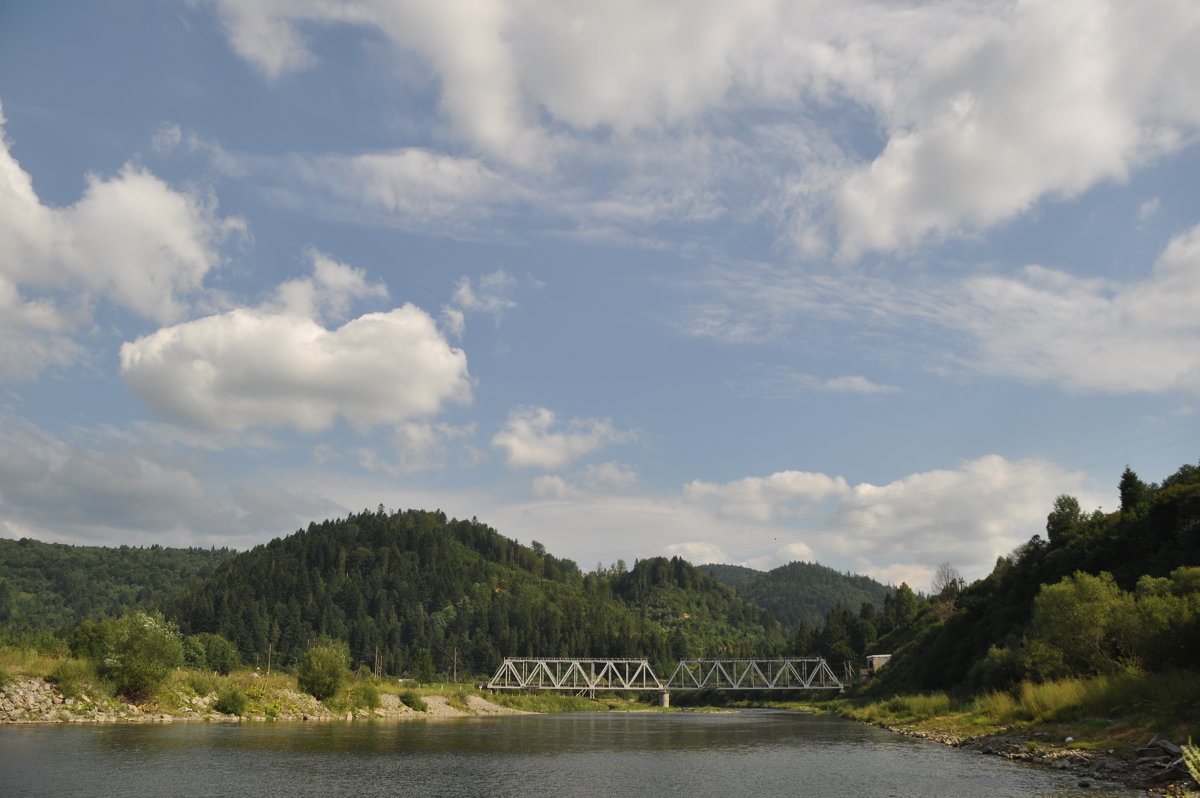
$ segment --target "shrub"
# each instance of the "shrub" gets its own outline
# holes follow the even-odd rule
[[[422,712],[428,711],[428,705],[420,695],[415,692],[410,690],[399,694],[400,701],[415,711]]]
[[[249,699],[245,692],[236,687],[228,687],[218,693],[217,697],[212,706],[217,711],[224,714],[241,715],[246,711]]]
[[[49,674],[46,680],[56,685],[65,698],[78,698],[84,693],[84,689],[95,677],[95,671],[87,662],[75,659],[67,659],[59,662]]]
[[[381,706],[380,693],[379,688],[371,682],[367,681],[363,681],[355,684],[351,689],[350,694],[351,702],[355,708],[364,709],[376,709]]]
[[[199,696],[206,696],[217,691],[220,686],[220,681],[217,675],[211,672],[205,671],[193,671],[186,676],[185,684]]]
[[[1184,762],[1192,778],[1196,783],[1200,784],[1200,747],[1192,745],[1190,737],[1188,743],[1183,749],[1183,756]]]
[[[101,676],[111,679],[118,693],[134,700],[149,698],[157,687],[169,677],[173,669],[181,664],[183,659],[183,646],[177,627],[158,613],[137,612],[112,623],[109,636],[104,642],[105,654],[98,667]]]
[[[348,651],[346,645],[330,641],[313,647],[304,653],[297,668],[297,679],[300,689],[323,701],[335,695],[345,681],[347,674]]]

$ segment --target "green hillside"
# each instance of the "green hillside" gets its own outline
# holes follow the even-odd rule
[[[1083,513],[1074,498],[1060,495],[1047,517],[1046,536],[1035,535],[1011,555],[999,559],[991,575],[958,591],[931,598],[910,624],[878,642],[896,655],[876,683],[879,690],[968,688],[973,690],[1006,686],[1022,679],[1038,680],[1132,670],[1154,672],[1175,668],[1193,668],[1200,643],[1200,467],[1186,465],[1159,484],[1145,484],[1128,468],[1120,479],[1121,508],[1113,513]]]
[[[11,636],[43,633],[62,634],[83,621],[117,617],[133,610],[156,606],[194,579],[207,574],[234,555],[232,550],[201,549],[77,546],[47,543],[25,538],[20,540],[0,539],[0,628]]]
[[[816,563],[794,562],[766,572],[735,565],[707,564],[698,567],[735,591],[740,597],[769,610],[790,630],[800,626],[819,627],[830,611],[839,606],[858,611],[865,602],[880,608],[892,589],[866,576],[858,575],[850,576]]]
[[[554,558],[539,544],[524,546],[475,521],[448,520],[441,512],[408,511],[396,513],[368,512],[318,524],[230,559],[210,577],[179,595],[169,606],[185,633],[212,632],[235,642],[245,661],[290,663],[318,637],[348,641],[353,661],[380,665],[387,674],[419,669],[491,671],[504,656],[644,656],[662,664],[684,655],[756,653],[762,644],[783,646],[780,627],[770,614],[741,600],[728,589],[681,560],[652,559],[637,563],[631,571],[582,574],[573,562]]]

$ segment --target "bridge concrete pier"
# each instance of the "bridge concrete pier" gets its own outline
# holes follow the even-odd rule
[[[670,692],[665,691],[660,694],[660,707],[665,708],[670,708]]]

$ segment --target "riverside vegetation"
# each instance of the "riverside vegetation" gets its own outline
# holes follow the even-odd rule
[[[947,564],[931,596],[799,562],[765,574],[731,566],[693,566],[678,558],[656,558],[583,570],[534,542],[526,547],[475,520],[449,520],[442,512],[374,510],[324,522],[246,552],[57,546],[29,540],[0,541],[0,636],[5,644],[0,678],[32,675],[13,652],[31,652],[66,695],[74,682],[137,705],[161,698],[163,686],[207,677],[223,680],[208,694],[224,708],[269,715],[244,667],[295,680],[287,689],[324,702],[328,712],[370,710],[372,692],[405,677],[420,682],[452,676],[480,681],[506,656],[639,656],[664,669],[681,657],[824,655],[838,672],[861,668],[868,653],[893,653],[888,666],[827,707],[872,722],[955,737],[1023,734],[1036,750],[1071,736],[1073,746],[1132,754],[1153,733],[1181,740],[1200,737],[1200,686],[1195,658],[1200,649],[1200,468],[1187,464],[1158,484],[1145,483],[1128,467],[1119,479],[1120,507],[1113,513],[1085,512],[1072,496],[1059,496],[1038,533],[978,581],[966,585]],[[344,680],[335,688],[304,677],[319,649],[333,650]],[[175,642],[161,646],[170,664],[145,671],[129,654],[154,650],[150,636],[166,630]]]

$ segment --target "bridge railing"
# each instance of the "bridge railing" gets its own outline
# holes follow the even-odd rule
[[[583,691],[607,690],[622,691],[751,690],[844,689],[842,685],[823,658],[728,659],[681,660],[668,680],[662,681],[654,672],[647,659],[506,658],[486,686],[491,689]]]

